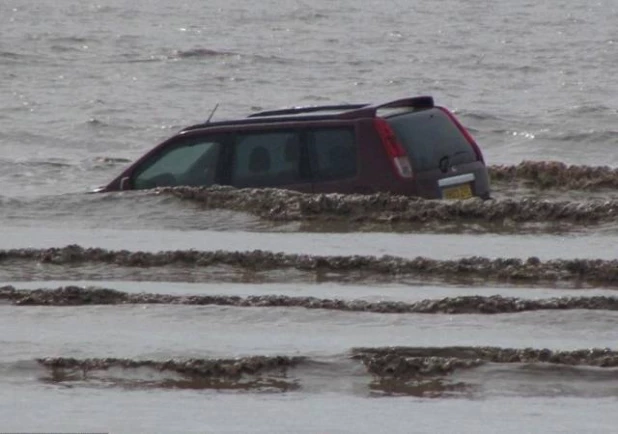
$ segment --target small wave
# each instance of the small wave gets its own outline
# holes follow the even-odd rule
[[[113,64],[120,63],[130,63],[128,64],[137,63],[150,63],[161,62],[174,59],[173,57],[164,55],[152,55],[148,57],[142,57],[141,53],[137,54],[128,53],[117,57],[121,58],[118,60],[110,60],[106,62]]]
[[[227,271],[250,270],[258,276],[262,273],[274,270],[292,269],[304,273],[332,274],[360,280],[373,276],[432,278],[443,280],[477,280],[482,283],[490,280],[516,283],[553,282],[574,282],[618,286],[618,260],[560,259],[542,261],[535,257],[524,260],[517,258],[505,258],[491,259],[477,256],[453,260],[439,260],[422,257],[408,259],[389,256],[325,256],[276,253],[257,250],[248,252],[230,251],[219,251],[203,252],[192,250],[165,251],[156,253],[144,252],[117,251],[98,248],[84,248],[74,245],[61,248],[0,250],[0,263],[19,265],[25,270],[25,263],[32,262],[57,266],[70,266],[71,273],[77,272],[75,265],[86,264],[103,264],[126,268],[149,268],[149,276],[154,276],[159,270],[168,273],[171,268],[190,269],[194,272],[212,267],[225,267]]]
[[[27,65],[31,67],[34,65],[44,64],[48,62],[53,59],[45,53],[28,53],[9,51],[0,51],[0,64],[6,63],[17,64],[22,64]]]
[[[126,158],[118,157],[105,157],[101,156],[103,157],[97,157],[92,160],[96,163],[109,165],[126,164],[130,163],[133,161],[131,160]]]
[[[309,10],[305,8],[300,8],[293,11],[293,12],[284,18],[288,19],[309,23],[315,22],[329,18],[330,14],[326,11],[322,12],[318,10]]]
[[[85,123],[89,126],[94,127],[105,127],[110,125],[101,120],[96,118],[91,118]]]
[[[125,166],[131,163],[132,160],[120,157],[99,156],[81,162],[81,169],[89,171],[93,170],[100,171],[106,171],[112,168],[121,166]],[[105,195],[106,200],[109,201],[110,199],[110,195]],[[91,206],[95,203],[90,202]]]
[[[4,196],[0,195],[0,205],[1,205],[0,209],[5,208],[12,208],[18,206],[22,204],[22,201],[16,198],[8,196]]]
[[[18,53],[6,51],[0,51],[0,59],[17,60],[24,57],[24,56]]]
[[[57,45],[51,45],[50,48],[53,51],[59,53],[83,52],[86,47],[71,45],[61,45],[55,44]]]
[[[75,167],[75,165],[68,162],[57,160],[53,160],[51,159],[46,161],[26,161],[21,163],[25,165],[33,167],[41,167],[62,168],[66,168]]]
[[[502,121],[503,119],[493,114],[485,112],[464,110],[462,109],[458,109],[453,112],[463,119],[468,119],[478,121]]]
[[[0,165],[17,166],[24,168],[53,168],[53,169],[74,167],[74,165],[70,163],[60,159],[51,158],[47,160],[8,160],[0,159]]]
[[[587,131],[563,132],[550,134],[548,133],[537,135],[541,138],[561,142],[573,143],[577,146],[582,146],[582,144],[591,143],[603,143],[607,145],[618,144],[618,131],[608,130],[591,130]]]
[[[57,306],[105,305],[128,304],[164,304],[232,306],[237,307],[300,307],[308,309],[320,309],[355,312],[390,313],[400,314],[405,313],[434,314],[442,313],[449,314],[492,314],[547,310],[569,310],[576,309],[599,310],[618,310],[618,298],[601,296],[583,297],[559,297],[531,300],[496,295],[492,296],[471,296],[449,297],[438,299],[429,299],[411,303],[388,301],[372,302],[360,300],[321,299],[313,297],[294,297],[279,295],[250,296],[244,297],[223,295],[191,296],[183,296],[160,294],[131,294],[111,289],[104,288],[69,286],[52,289],[18,290],[11,286],[0,287],[0,300],[6,300],[18,306],[31,306],[36,305]]]
[[[226,56],[237,55],[237,53],[227,51],[210,49],[206,48],[193,48],[195,49],[183,50],[177,50],[173,51],[171,55],[168,56],[168,59],[179,59],[202,58],[206,58],[222,56]]]
[[[580,116],[584,114],[595,114],[604,113],[617,114],[618,110],[609,106],[601,104],[585,104],[583,105],[575,106],[568,108],[569,116],[576,115]]]
[[[49,42],[61,44],[76,44],[83,45],[93,42],[95,41],[84,37],[76,36],[63,36],[61,37],[57,37],[51,38],[47,41]]]
[[[204,48],[193,48],[195,49],[181,50],[176,50],[155,54],[145,54],[141,52],[128,52],[118,56],[116,59],[108,61],[108,63],[147,63],[172,61],[176,61],[188,59],[203,59],[219,57],[238,56],[241,54],[234,52]]]

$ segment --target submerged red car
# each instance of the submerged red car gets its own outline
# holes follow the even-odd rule
[[[100,191],[144,189],[167,186],[195,186],[228,185],[236,187],[274,187],[312,193],[363,193],[385,192],[429,198],[463,199],[475,196],[489,199],[490,191],[488,173],[480,148],[472,137],[448,109],[435,105],[432,96],[420,96],[400,99],[380,104],[353,104],[300,107],[260,112],[241,119],[204,123],[190,126],[157,146],[136,161]]]

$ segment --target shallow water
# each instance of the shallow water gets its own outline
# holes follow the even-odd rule
[[[576,433],[592,429],[610,433],[615,427],[615,398],[575,398],[571,397],[559,398],[501,397],[477,400],[454,399],[432,400],[415,398],[371,399],[362,396],[352,397],[336,393],[289,393],[284,396],[173,390],[130,390],[119,393],[116,389],[62,388],[52,386],[20,387],[7,398],[9,405],[3,406],[0,414],[5,421],[14,418],[14,412],[22,411],[22,402],[47,401],[49,406],[31,408],[33,429],[60,429],[66,426],[66,419],[72,419],[72,425],[93,432],[104,430],[123,433],[129,425],[149,432],[164,431],[204,432],[213,431],[228,433],[249,432],[260,429],[275,433],[324,431],[339,433],[370,431],[375,432],[386,432],[385,427],[398,432],[456,431],[470,433],[499,430],[506,433],[518,433],[522,430],[534,431],[541,423],[549,433]],[[447,411],[450,417],[427,417],[427,415],[444,415]],[[289,415],[303,415],[301,420]]]
[[[474,256],[518,258],[538,257],[542,259],[573,258],[616,259],[618,236],[593,233],[575,235],[571,234],[553,235],[548,234],[510,235],[480,234],[434,234],[412,233],[318,233],[296,232],[291,233],[246,231],[196,230],[145,229],[141,230],[45,228],[17,227],[8,226],[0,229],[4,249],[31,247],[38,248],[63,247],[70,244],[77,244],[86,247],[99,247],[109,249],[155,252],[162,250],[241,251],[261,250],[294,254],[329,255],[365,255],[378,256],[389,255],[407,258],[422,256],[438,259],[450,259]]]
[[[281,2],[272,0],[255,5],[235,0],[205,4],[194,0],[172,3],[108,0],[92,3],[3,0],[0,11],[0,249],[64,247],[68,245],[148,252],[176,250],[264,251],[312,255],[426,257],[442,260],[469,258],[618,259],[616,220],[611,212],[598,216],[588,212],[592,200],[601,204],[618,198],[617,177],[572,179],[545,166],[534,176],[523,170],[513,179],[494,180],[495,200],[566,202],[581,214],[564,222],[534,220],[522,225],[513,219],[432,221],[411,225],[351,222],[345,218],[275,220],[257,212],[226,207],[207,209],[202,203],[160,194],[85,194],[115,177],[128,163],[182,127],[206,119],[217,102],[214,119],[245,115],[256,110],[295,105],[386,100],[425,93],[456,112],[481,145],[488,166],[517,165],[523,160],[554,161],[587,166],[618,166],[618,61],[618,5],[612,0],[541,3],[473,0],[405,4],[400,1]],[[455,345],[570,350],[594,347],[618,349],[615,310],[540,311],[503,314],[387,314],[284,307],[187,306],[166,304],[55,307],[1,305],[0,310],[0,418],[6,431],[247,432],[613,432],[618,421],[614,409],[618,392],[614,368],[525,364],[491,363],[430,378],[392,379],[369,373],[350,353],[353,347],[414,346],[441,347]],[[283,268],[266,275],[223,267],[199,271],[92,264],[55,266],[35,260],[17,263],[0,259],[0,283],[22,288],[55,288],[68,284],[109,288],[132,293],[309,296],[332,299],[398,302],[475,295],[536,299],[565,296],[613,296],[615,288],[569,282],[538,285],[487,280],[463,281],[402,279],[389,275],[346,282],[330,275]],[[36,358],[61,357],[154,360],[249,356],[302,355],[312,362],[281,375],[202,381],[159,372],[116,368],[81,378],[79,373],[62,377],[37,363]]]

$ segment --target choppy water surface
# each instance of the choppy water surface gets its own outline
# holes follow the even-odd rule
[[[618,310],[618,169],[618,6],[615,1],[493,2],[481,0],[404,3],[400,1],[280,2],[134,2],[111,0],[97,2],[2,0],[0,6],[0,416],[4,431],[214,432],[614,432],[617,421]],[[187,190],[89,195],[87,191],[112,179],[125,165],[179,128],[205,119],[218,102],[217,119],[288,105],[375,101],[427,93],[454,110],[482,145],[493,180],[493,200],[443,203],[385,196],[313,197],[274,191]]]

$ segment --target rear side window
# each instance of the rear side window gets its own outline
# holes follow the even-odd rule
[[[335,128],[329,128],[313,129],[308,131],[309,154],[311,157],[311,168],[314,180],[332,180],[349,178],[355,176],[357,172],[357,150],[353,128],[347,128],[337,127]]]
[[[211,137],[188,139],[184,138],[175,143],[171,143],[146,161],[134,172],[133,187],[137,189],[184,185],[197,186],[209,186],[215,182],[216,172],[221,145],[218,139]]]
[[[246,134],[239,134],[236,139],[233,156],[231,179],[231,185],[238,187],[255,187],[284,185],[302,182],[300,169],[301,139],[299,131],[277,131],[275,132],[258,132]]]
[[[394,131],[398,139],[405,148],[411,158],[413,169],[420,171],[437,169],[443,164],[453,165],[473,162],[477,160],[475,151],[458,128],[448,117],[444,112],[437,108],[430,109],[393,116],[386,119]]]

